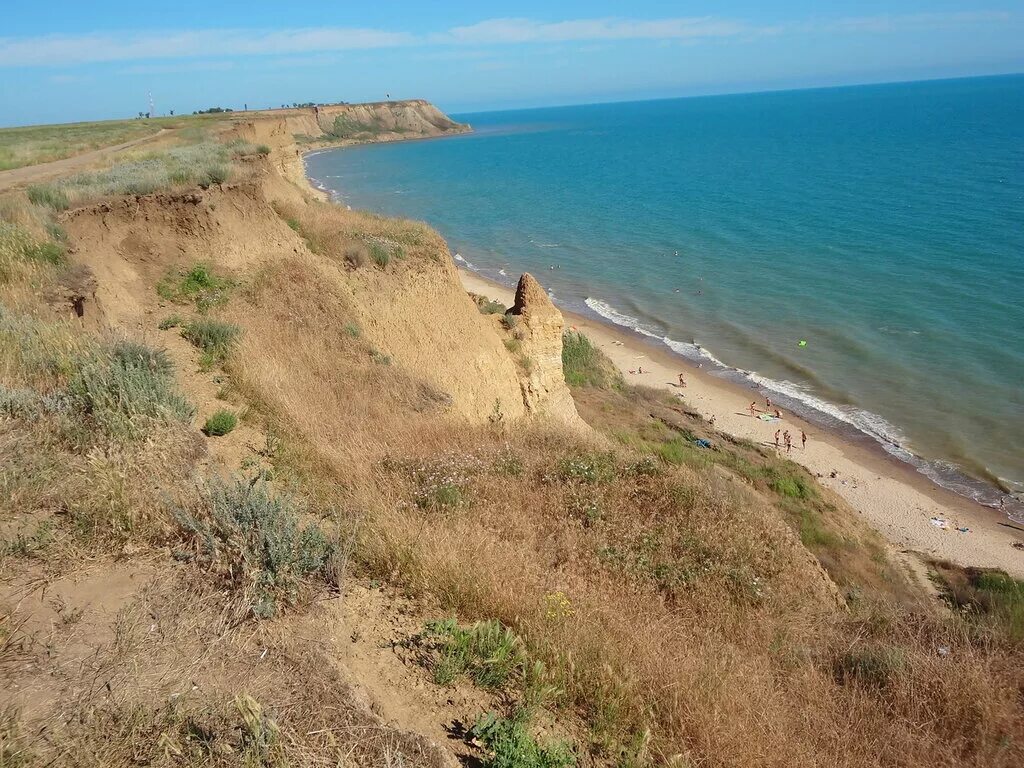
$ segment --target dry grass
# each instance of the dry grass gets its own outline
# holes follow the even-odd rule
[[[0,129],[0,170],[4,170],[54,161],[93,150],[124,143],[156,134],[161,128],[198,127],[211,122],[212,118],[190,117],[185,116],[147,120],[128,120],[19,127]]]
[[[997,620],[982,624],[924,610],[849,512],[791,466],[714,435],[722,450],[710,454],[694,447],[692,437],[710,435],[706,426],[641,393],[588,386],[576,392],[581,412],[599,428],[589,436],[537,423],[468,425],[448,414],[444,397],[401,366],[378,364],[361,327],[378,342],[386,332],[359,313],[360,290],[372,283],[379,297],[399,270],[412,273],[444,251],[438,237],[422,226],[317,205],[281,210],[319,255],[280,258],[239,279],[240,289],[222,312],[243,330],[225,367],[233,390],[265,431],[277,488],[289,488],[327,526],[359,531],[352,567],[413,594],[463,623],[498,621],[522,640],[524,654],[545,664],[546,680],[562,692],[550,700],[556,719],[584,724],[572,732],[583,762],[628,766],[1013,766],[1024,761],[1024,662],[1020,646]],[[120,613],[114,638],[86,660],[68,685],[52,695],[52,736],[39,749],[71,764],[398,764],[432,764],[434,753],[362,710],[316,642],[316,624],[299,631],[301,615],[237,627],[239,595],[248,599],[267,569],[225,554],[238,546],[238,531],[199,526],[183,538],[166,515],[168,493],[196,501],[188,432],[160,422],[141,446],[97,430],[92,441],[66,442],[45,418],[3,417],[0,450],[18,459],[3,469],[5,514],[81,520],[94,554],[144,545],[159,564],[160,580]],[[27,343],[0,346],[0,382],[44,397],[58,394],[75,372],[52,361],[73,360],[83,341],[74,327],[32,324]],[[23,576],[45,546],[38,527],[30,526],[3,566]],[[372,243],[397,248],[383,267],[372,258]],[[169,542],[181,563],[158,558],[150,545]],[[368,258],[355,265],[345,254],[362,245]],[[827,573],[841,583],[849,600],[844,606]],[[57,543],[74,531],[57,522]],[[283,594],[298,595],[301,584],[288,582]]]
[[[741,444],[712,461],[691,453],[658,455],[657,445],[676,445],[681,433],[650,417],[649,404],[635,394],[600,395],[609,430],[621,438],[619,447],[533,426],[507,433],[498,427],[468,427],[416,408],[416,383],[397,370],[367,364],[360,340],[343,331],[355,313],[314,264],[295,260],[264,274],[249,297],[259,312],[238,311],[247,331],[232,372],[289,446],[278,466],[313,496],[339,500],[368,514],[355,558],[364,571],[437,601],[465,621],[499,620],[520,635],[564,691],[561,706],[583,718],[591,731],[584,748],[602,763],[674,762],[683,765],[928,765],[1011,765],[1023,755],[1020,653],[993,636],[919,609],[907,585],[843,508],[808,489],[813,481]],[[339,262],[327,233],[360,238],[359,217],[318,211],[312,220],[296,210],[304,234],[322,255]],[[852,610],[837,608],[827,577],[800,538],[817,547],[821,561],[846,582]]]
[[[323,203],[311,203],[306,205],[279,205],[277,209],[280,216],[291,224],[303,237],[313,252],[350,268],[358,268],[374,265],[382,269],[395,262],[407,258],[437,260],[445,250],[444,242],[436,232],[421,222],[386,217],[366,212],[345,210],[334,205]]]

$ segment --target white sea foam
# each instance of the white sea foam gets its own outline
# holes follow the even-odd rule
[[[610,305],[600,300],[589,297],[585,299],[585,304],[596,313],[605,318],[618,325],[626,327],[650,338],[661,339],[660,335],[644,327],[639,319],[620,312]]]
[[[459,253],[455,253],[453,258],[457,261],[465,263],[464,259]]]
[[[499,269],[498,272],[499,275],[506,276],[507,274],[504,269]]]
[[[639,319],[623,313],[604,301],[588,297],[584,303],[594,312],[615,324],[629,328],[642,335],[659,340],[675,352],[688,359],[708,361],[720,368],[740,374],[763,389],[800,403],[808,408],[855,428],[877,440],[887,451],[907,461],[914,455],[903,446],[906,439],[897,427],[878,415],[855,407],[838,405],[815,395],[807,386],[786,380],[775,380],[755,372],[731,367],[720,360],[709,350],[697,343],[680,342],[660,334],[645,326]]]

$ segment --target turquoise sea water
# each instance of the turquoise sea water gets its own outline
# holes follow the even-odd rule
[[[868,436],[935,479],[995,506],[1003,491],[1024,492],[1024,76],[597,105],[455,116],[474,125],[477,133],[464,137],[327,151],[307,158],[309,176],[351,206],[422,219],[441,230],[459,258],[486,276],[511,283],[523,270],[535,273],[565,308],[597,314],[665,343],[687,357],[722,363],[717,375],[757,381],[818,422]],[[1022,510],[1011,497],[1005,508]]]

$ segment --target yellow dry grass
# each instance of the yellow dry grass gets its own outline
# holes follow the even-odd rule
[[[866,595],[848,612],[835,606],[823,573],[776,510],[737,478],[714,468],[694,470],[656,464],[651,476],[641,453],[619,449],[603,459],[607,446],[537,426],[475,427],[415,407],[416,384],[406,375],[373,364],[344,329],[351,314],[311,263],[293,262],[262,274],[255,310],[236,309],[247,324],[246,341],[231,368],[248,392],[259,398],[274,429],[292,441],[300,460],[282,462],[309,491],[366,514],[357,558],[366,571],[440,602],[467,620],[498,618],[521,634],[564,692],[560,705],[585,718],[592,741],[581,746],[601,762],[739,766],[1012,765],[1023,755],[1019,652],[957,620],[916,612]],[[565,469],[570,460],[609,462],[608,476],[591,482]]]
[[[827,565],[865,587],[858,599],[842,607],[820,562],[808,552],[777,499],[742,476],[739,459],[677,465],[652,453],[663,430],[629,391],[600,401],[605,429],[647,436],[623,446],[602,435],[583,436],[537,422],[469,424],[450,411],[445,396],[413,370],[390,364],[359,329],[367,270],[373,269],[375,301],[386,301],[389,280],[406,280],[444,245],[424,226],[318,206],[280,209],[313,248],[271,253],[248,273],[235,275],[240,287],[220,314],[243,329],[225,368],[233,391],[252,408],[251,420],[265,430],[277,486],[293,489],[340,527],[359,525],[354,567],[466,620],[497,619],[515,630],[561,692],[551,704],[555,718],[574,723],[581,763],[626,766],[1015,766],[1024,761],[1024,653],[998,630],[891,599],[902,592],[873,587],[865,563],[877,556],[839,505],[815,523],[851,550]],[[231,749],[206,756],[208,764],[386,764],[396,742],[411,756],[420,747],[353,706],[344,682],[288,620],[232,630],[231,598],[211,588],[207,573],[163,559],[161,584],[122,609],[114,638],[79,668],[88,684],[76,699],[53,705],[57,755],[94,764],[190,764],[194,728]],[[185,431],[156,430],[144,446],[64,446],[45,421],[4,419],[0,426],[0,450],[18,460],[4,465],[5,518],[28,512],[82,519],[90,540],[128,556],[129,544],[151,547],[166,523],[166,496],[189,494],[197,461]],[[44,389],[55,374],[22,353],[0,348],[0,383]],[[47,358],[81,342],[81,327],[66,324],[38,341]],[[284,736],[251,755],[251,739],[276,729]],[[3,293],[30,303],[33,292],[21,278]],[[282,706],[271,727],[259,703],[270,698]],[[372,244],[388,248],[392,261],[373,264]],[[19,556],[11,571],[30,583],[32,572]],[[364,245],[371,263],[354,263],[349,248]],[[432,764],[423,752],[413,764]]]

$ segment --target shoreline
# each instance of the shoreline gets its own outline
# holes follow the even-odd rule
[[[706,417],[715,416],[717,430],[770,446],[775,429],[793,427],[808,433],[808,450],[797,448],[789,457],[809,470],[823,486],[838,494],[901,554],[909,569],[927,579],[922,557],[947,560],[962,566],[1000,569],[1015,577],[1024,578],[1024,525],[1016,524],[1003,514],[944,488],[876,444],[866,445],[784,410],[782,422],[768,423],[752,418],[747,410],[752,398],[764,402],[757,389],[711,375],[687,358],[612,322],[595,319],[559,308],[568,325],[583,331],[614,362],[628,382],[663,388],[681,394],[685,403]],[[514,290],[455,264],[464,289],[510,306],[514,303]],[[300,153],[301,180],[307,190],[319,199],[337,203],[330,192],[314,186],[306,164],[306,155],[335,148],[310,148]],[[641,382],[629,374],[630,366],[650,365]],[[675,384],[679,372],[684,372],[689,385],[682,391]],[[933,518],[943,522],[944,528],[933,523]]]
[[[806,450],[799,447],[799,434],[789,458],[807,468],[823,486],[838,494],[900,553],[946,560],[968,567],[999,568],[1014,576],[1024,577],[1024,548],[1024,528],[1001,513],[943,488],[909,465],[875,445],[861,445],[836,431],[813,424],[779,406],[784,418],[771,423],[752,418],[747,407],[753,399],[764,409],[764,397],[755,389],[719,377],[657,343],[625,328],[561,309],[567,326],[584,332],[619,368],[627,382],[664,389],[680,395],[684,403],[707,418],[715,416],[717,430],[773,448],[775,429],[803,430],[809,435]],[[464,288],[509,306],[514,302],[513,290],[460,266],[458,272]],[[678,374],[683,371],[688,387],[680,389],[676,383]],[[643,366],[644,374],[628,373]],[[933,523],[933,519],[944,521],[945,528]]]

